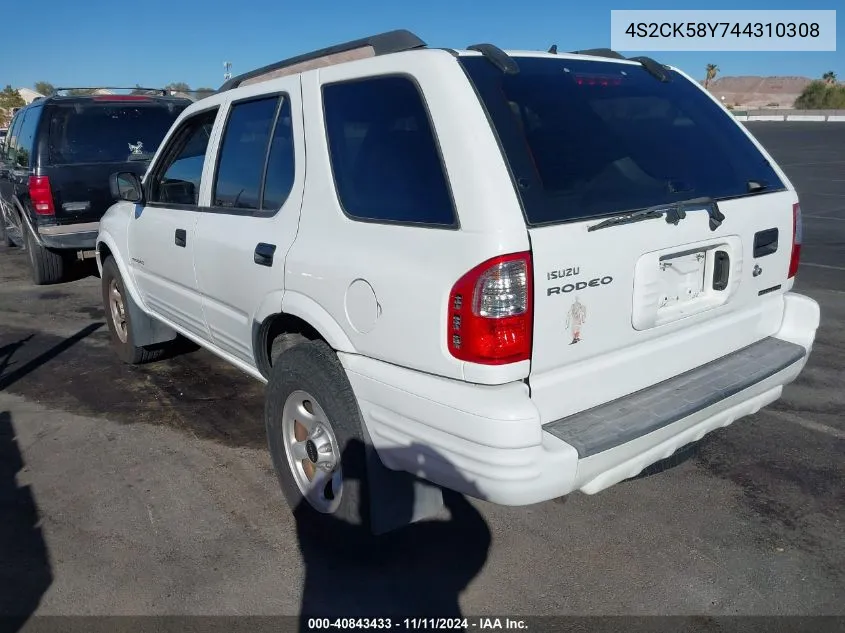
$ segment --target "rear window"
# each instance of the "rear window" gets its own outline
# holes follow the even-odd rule
[[[167,104],[158,102],[129,104],[125,103],[87,101],[56,104],[51,108],[49,140],[49,156],[51,164],[90,163],[112,163],[151,159],[172,123],[187,105],[180,103]]]
[[[729,115],[688,80],[671,70],[671,82],[662,83],[640,66],[601,61],[516,57],[521,72],[507,76],[481,56],[460,58],[487,109],[517,183],[529,225],[536,225],[609,215],[702,196],[723,199],[749,195],[749,181],[762,183],[764,193],[784,187],[775,171]]]

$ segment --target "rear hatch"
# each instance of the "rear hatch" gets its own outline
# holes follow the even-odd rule
[[[109,176],[116,171],[130,171],[143,174],[156,150],[173,122],[189,103],[187,100],[121,95],[105,95],[88,98],[54,102],[49,108],[45,122],[49,127],[41,174],[48,177],[53,197],[56,220],[60,224],[98,221],[113,202],[109,189]]]
[[[535,291],[532,352],[529,385],[545,423],[639,390],[735,351],[777,331],[782,314],[782,294],[789,286],[797,196],[733,118],[697,86],[675,71],[663,69],[669,80],[664,82],[637,63],[558,57],[515,57],[520,72],[507,75],[481,56],[460,58],[491,117],[519,191],[531,244]],[[654,217],[598,227],[600,222],[644,209],[672,210],[675,203],[698,199],[685,208],[685,217],[654,213]]]

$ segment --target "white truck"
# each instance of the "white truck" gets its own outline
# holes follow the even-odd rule
[[[152,361],[180,334],[267,384],[265,423],[272,460],[287,501],[314,522],[353,521],[379,532],[378,506],[388,507],[400,476],[505,505],[533,504],[579,491],[592,494],[631,477],[705,436],[775,401],[806,364],[820,319],[818,303],[792,291],[801,250],[801,213],[796,190],[771,156],[717,100],[681,71],[644,57],[629,59],[605,48],[571,53],[502,50],[486,43],[459,50],[430,48],[408,31],[394,31],[295,57],[231,79],[215,94],[188,107],[171,128],[142,179],[128,172],[111,176],[115,203],[102,220],[96,249],[106,311],[116,351],[128,364]],[[415,518],[435,508],[437,497],[417,492]]]

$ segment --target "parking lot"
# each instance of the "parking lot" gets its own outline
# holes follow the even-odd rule
[[[379,615],[389,611],[431,616],[577,614],[845,614],[844,484],[845,272],[845,123],[750,123],[799,189],[804,215],[804,249],[796,289],[822,304],[822,325],[807,369],[776,404],[711,435],[694,457],[665,473],[626,482],[593,496],[578,495],[526,508],[508,508],[475,501],[447,516],[390,536],[378,548],[353,553],[313,541],[299,531],[281,496],[264,444],[262,386],[204,351],[188,350],[165,361],[137,368],[121,365],[109,347],[98,278],[81,265],[74,282],[37,288],[30,283],[25,252],[0,248],[0,551],[0,612],[55,614],[297,614],[302,609],[326,615]]]

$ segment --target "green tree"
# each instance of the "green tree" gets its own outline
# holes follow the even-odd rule
[[[25,105],[25,102],[17,90],[8,85],[0,92],[0,108],[8,109],[17,107],[21,107]]]
[[[85,96],[90,95],[95,93],[97,89],[95,88],[76,88],[67,90],[67,94],[73,96]]]
[[[183,82],[174,82],[166,85],[165,90],[172,92],[178,92],[191,93],[191,88],[187,83]]]
[[[831,84],[825,82],[825,80],[816,80],[809,84],[795,102],[795,107],[799,109],[845,109],[845,85]]]
[[[706,64],[706,74],[704,84],[705,89],[708,89],[710,84],[715,77],[718,73],[719,69],[717,65],[713,64]]]
[[[35,91],[45,96],[49,96],[55,93],[55,87],[50,82],[42,81],[38,81],[34,83],[34,87]]]
[[[215,93],[216,91],[215,89],[206,87],[202,87],[194,90],[193,93],[195,97],[199,100],[209,96]]]
[[[824,74],[822,78],[825,83],[830,84],[837,84],[837,78],[836,73],[832,71],[829,71]]]

